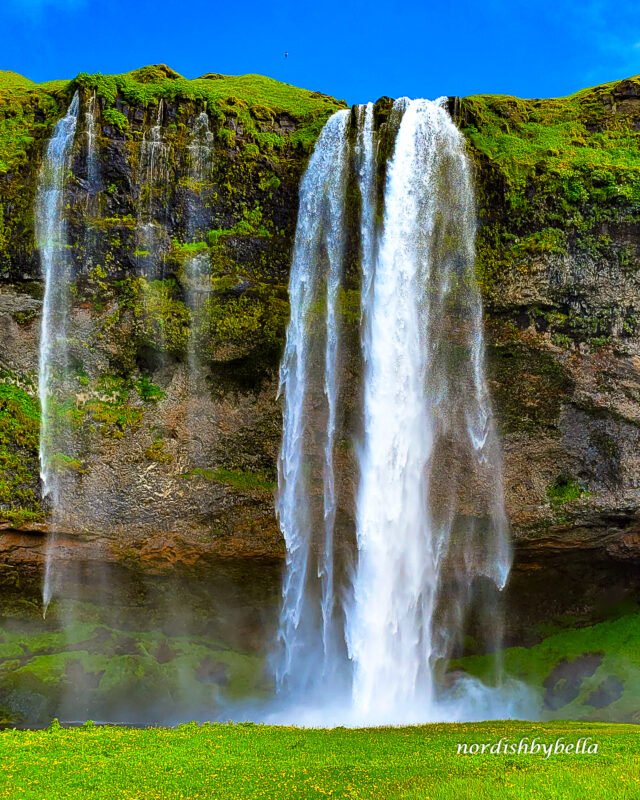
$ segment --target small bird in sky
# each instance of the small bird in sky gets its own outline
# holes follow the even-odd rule
[[[285,52],[284,55],[285,58],[287,58],[289,54],[287,53],[289,52]]]

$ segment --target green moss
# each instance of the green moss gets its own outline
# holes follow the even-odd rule
[[[104,120],[118,129],[123,132],[126,132],[129,128],[129,121],[121,112],[114,108],[104,109],[103,116]]]
[[[243,207],[243,215],[242,219],[235,223],[233,227],[228,229],[218,229],[212,230],[207,233],[207,241],[210,246],[214,247],[218,245],[223,237],[234,236],[251,236],[270,237],[271,233],[262,223],[262,212],[261,207],[257,206],[250,210]]]
[[[8,522],[13,526],[19,528],[26,525],[43,521],[45,517],[44,511],[34,511],[23,509],[0,510],[0,519]]]
[[[94,422],[99,424],[100,433],[106,437],[118,439],[138,429],[141,425],[144,414],[143,409],[129,404],[129,393],[132,387],[130,380],[116,376],[105,374],[100,377],[95,394],[87,401],[83,410],[85,415]]]
[[[470,152],[478,168],[478,190],[483,224],[478,235],[478,267],[485,296],[491,301],[494,284],[498,300],[501,279],[515,269],[526,272],[543,259],[557,258],[569,254],[604,260],[624,259],[601,230],[604,223],[637,222],[640,218],[640,105],[629,93],[629,84],[638,85],[637,78],[584,90],[565,98],[542,100],[528,100],[499,96],[472,96],[461,100],[460,125],[468,140]]]
[[[62,106],[57,97],[50,94],[35,84],[27,83],[0,81],[0,174],[27,163],[35,141],[51,127]],[[37,121],[40,113],[45,115],[46,123]]]
[[[501,173],[506,176],[510,192],[508,200],[516,208],[524,202],[523,194],[529,178],[535,175],[537,166],[544,165],[544,170],[556,175],[568,201],[581,199],[586,186],[595,187],[613,186],[616,175],[623,178],[623,186],[628,186],[630,196],[640,197],[640,185],[637,171],[640,167],[640,134],[631,128],[625,116],[608,114],[606,100],[616,88],[616,84],[608,84],[564,98],[545,100],[530,100],[501,96],[471,96],[463,99],[461,114],[466,124],[464,130],[474,148],[500,167]],[[588,184],[584,183],[586,171],[590,172]]]
[[[20,325],[23,326],[29,325],[38,315],[38,311],[35,309],[26,309],[21,311],[15,312],[13,315],[14,320]]]
[[[359,290],[352,290],[341,287],[339,291],[338,300],[338,311],[341,315],[343,320],[346,324],[354,326],[359,324],[361,316],[361,299]]]
[[[147,402],[157,402],[165,398],[165,394],[161,388],[155,384],[145,375],[143,375],[135,382],[135,387],[141,399]]]
[[[258,489],[268,491],[273,491],[276,485],[273,481],[269,479],[264,472],[255,472],[243,470],[231,470],[220,467],[216,468],[196,468],[185,474],[184,477],[189,480],[196,476],[212,482],[228,485],[241,490],[253,490]]]
[[[24,390],[11,383],[0,383],[0,518],[17,524],[39,518],[40,514],[39,502],[36,494],[38,469],[39,426],[40,418],[39,406],[35,398]]]
[[[137,223],[136,218],[130,214],[121,216],[94,218],[90,219],[90,224],[92,227],[107,231],[113,229],[123,228],[130,230],[135,230]]]
[[[566,629],[547,638],[532,648],[515,647],[506,649],[502,655],[505,672],[538,692],[542,700],[546,693],[556,687],[553,670],[563,663],[570,663],[587,654],[598,654],[602,660],[592,673],[579,680],[576,696],[551,714],[569,719],[636,720],[640,718],[640,656],[637,645],[640,628],[640,614],[632,614],[581,629]],[[488,656],[470,656],[451,662],[451,668],[461,668],[480,678],[488,678],[493,672],[493,658]],[[597,707],[592,704],[593,696],[608,678],[620,681],[623,693],[608,704]]]
[[[73,622],[60,631],[26,629],[23,625],[19,631],[4,630],[0,643],[0,705],[5,704],[14,722],[21,713],[32,723],[40,720],[33,718],[51,700],[55,708],[60,695],[84,680],[83,697],[91,713],[101,718],[112,715],[116,704],[130,709],[133,695],[142,708],[161,705],[168,715],[204,707],[212,708],[212,701],[220,695],[234,698],[261,695],[264,661],[260,656],[231,649],[208,637],[178,635],[169,636],[149,626],[149,620],[134,629],[117,629],[103,623],[104,613],[98,607],[71,602],[66,611],[73,609]],[[30,702],[36,695],[39,702],[35,706]],[[82,617],[96,621],[77,622]],[[33,693],[25,702],[25,692]]]
[[[197,242],[181,243],[174,239],[173,246],[174,253],[175,251],[190,255],[207,249],[207,243],[202,241]]]
[[[189,336],[190,313],[180,295],[179,287],[174,279],[148,281],[141,278],[138,285],[141,291],[142,315],[142,333],[145,340],[159,349],[178,354],[186,352]]]
[[[52,455],[50,461],[50,465],[53,471],[59,473],[76,473],[84,471],[82,462],[76,458],[71,457],[61,452],[57,452]]]
[[[511,253],[514,258],[527,257],[541,253],[551,253],[564,254],[567,250],[566,236],[565,232],[556,228],[546,228],[540,231],[536,231],[525,238],[516,242],[511,248]]]
[[[160,463],[170,463],[173,459],[173,455],[166,450],[166,442],[160,439],[156,439],[152,444],[145,449],[144,454],[147,459],[153,461]]]
[[[187,80],[163,64],[142,68],[122,75],[79,74],[73,83],[95,92],[112,104],[118,97],[131,105],[155,106],[160,99],[194,101],[206,105],[209,113],[219,123],[218,134],[223,137],[226,144],[233,144],[234,132],[223,126],[227,114],[233,116],[242,124],[245,134],[252,137],[260,150],[267,151],[281,149],[288,139],[272,131],[264,131],[261,124],[270,123],[280,114],[287,114],[296,124],[296,131],[289,139],[292,145],[309,148],[315,140],[328,116],[339,107],[345,107],[344,102],[321,94],[294,87],[260,75],[223,76],[213,80],[205,78]]]
[[[587,490],[577,481],[572,478],[564,476],[560,476],[556,481],[547,488],[546,493],[549,500],[553,505],[562,505],[568,502],[574,501],[584,497],[588,497],[592,494]]]
[[[212,295],[208,298],[200,312],[197,322],[196,343],[199,351],[205,356],[215,360],[233,358],[259,350],[263,358],[269,359],[279,352],[283,341],[288,314],[288,303],[267,285],[261,285],[239,296]],[[226,352],[227,348],[231,348],[229,356]]]

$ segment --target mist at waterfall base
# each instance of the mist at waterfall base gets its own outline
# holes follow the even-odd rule
[[[232,718],[303,725],[364,725],[535,716],[534,700],[518,682],[502,673],[499,657],[502,633],[500,599],[511,559],[502,495],[501,458],[485,377],[481,302],[474,274],[474,198],[463,140],[441,102],[397,100],[387,122],[375,129],[372,104],[338,112],[326,123],[304,176],[290,281],[291,316],[280,375],[284,417],[277,510],[287,549],[279,624],[277,614],[280,568],[269,562],[234,569],[221,562],[202,575],[145,576],[70,553],[63,531],[85,514],[89,525],[94,487],[88,480],[80,496],[64,468],[79,450],[78,432],[50,407],[72,401],[74,389],[66,383],[71,368],[82,359],[73,349],[83,337],[70,313],[72,270],[64,209],[65,176],[73,169],[83,171],[87,216],[100,186],[93,103],[82,109],[77,95],[49,142],[39,182],[36,220],[45,284],[40,352],[41,472],[52,513],[43,592],[43,611],[54,601],[52,625],[74,650],[87,623],[102,625],[87,651],[95,672],[79,668],[62,703],[60,716],[143,723]],[[136,231],[139,274],[163,278],[168,237],[164,201],[170,179],[163,137],[163,104],[141,143]],[[210,166],[212,136],[205,111],[194,119],[189,155],[189,180],[202,183]],[[448,666],[471,636],[480,652],[496,652],[495,673],[486,684]],[[207,263],[196,252],[186,261],[186,300],[196,320],[207,301]],[[188,241],[198,241],[204,206],[195,194],[186,205]],[[96,678],[108,650],[114,686],[107,702],[97,696]],[[206,392],[196,348],[189,346],[189,385]],[[172,685],[155,671],[167,652],[176,666]],[[346,313],[360,317],[360,339],[350,338],[342,323]],[[243,678],[220,692],[233,668]],[[121,488],[121,508],[127,507],[126,487]],[[154,658],[140,660],[141,648]],[[242,650],[242,663],[230,653]]]

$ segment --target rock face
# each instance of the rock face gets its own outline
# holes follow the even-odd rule
[[[481,222],[478,240],[478,257],[490,337],[489,369],[504,438],[507,503],[517,550],[522,562],[543,564],[587,552],[589,562],[638,562],[637,532],[640,468],[640,368],[638,335],[640,230],[638,135],[640,116],[637,78],[590,89],[560,100],[529,101],[500,97],[465,98],[459,105],[458,120],[469,139],[477,166]]]
[[[161,65],[115,79],[83,75],[68,85],[5,90],[4,127],[17,115],[29,145],[20,152],[15,131],[3,141],[7,162],[0,178],[1,242],[0,330],[2,375],[0,409],[5,428],[0,515],[8,522],[0,546],[7,562],[14,559],[17,538],[9,527],[19,525],[35,532],[53,528],[64,532],[71,552],[95,549],[105,560],[124,559],[156,570],[211,557],[282,557],[282,541],[273,513],[276,454],[281,431],[276,376],[288,311],[286,283],[297,212],[297,188],[311,147],[326,118],[342,104],[330,98],[258,77],[205,79],[187,82]],[[67,324],[67,379],[53,406],[54,426],[63,430],[60,463],[61,501],[53,519],[48,501],[42,501],[37,457],[38,413],[34,395],[43,289],[33,221],[39,167],[55,121],[64,113],[75,91],[80,96],[80,112],[65,195],[67,235],[73,265]],[[199,179],[193,168],[194,144],[206,147],[206,179]],[[195,120],[206,107],[208,124],[205,141],[195,141]],[[211,280],[194,278],[190,263],[199,256]]]
[[[35,594],[50,508],[41,495],[37,456],[39,410],[35,398],[42,283],[32,223],[39,165],[54,124],[78,90],[81,110],[65,204],[72,260],[70,362],[65,399],[56,408],[58,422],[72,433],[61,464],[64,503],[55,525],[62,535],[60,554],[80,552],[156,573],[215,559],[281,559],[284,548],[272,505],[281,422],[276,375],[288,316],[287,279],[298,205],[297,187],[314,141],[329,115],[344,103],[255,76],[227,78],[213,74],[188,82],[161,65],[118,77],[81,75],[71,83],[17,86],[0,91],[0,517],[0,584],[11,586],[17,565]],[[512,587],[514,607],[527,606],[528,592],[545,597],[545,576],[559,576],[574,586],[565,599],[547,599],[540,616],[569,612],[588,617],[598,603],[594,592],[585,600],[578,590],[586,575],[621,585],[621,596],[635,588],[628,565],[640,560],[640,83],[632,78],[555,101],[473,96],[449,104],[476,165],[479,214],[478,267],[485,301],[489,374],[504,445],[506,501],[517,553]],[[211,169],[204,181],[193,179],[190,150],[195,120],[206,108],[212,129]],[[343,307],[356,337],[359,298],[356,278]],[[159,151],[151,179],[144,153],[153,126],[159,126]],[[213,277],[205,289],[189,271],[197,254]],[[97,169],[92,171],[87,160],[88,114],[93,118]],[[376,104],[376,126],[383,133],[391,103],[385,97]],[[353,480],[353,460],[346,452],[340,465],[343,480]],[[352,525],[352,509],[342,508],[338,516]],[[357,276],[357,250],[354,246],[350,271]],[[381,135],[381,160],[389,145]]]

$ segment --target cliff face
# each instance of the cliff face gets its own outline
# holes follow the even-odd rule
[[[0,91],[0,494],[2,582],[13,582],[12,564],[36,579],[44,528],[54,526],[65,535],[60,553],[116,561],[154,571],[225,557],[282,558],[284,547],[272,510],[281,422],[276,395],[278,366],[288,314],[287,279],[297,213],[297,188],[311,148],[325,120],[343,103],[255,76],[185,81],[164,66],[117,77],[80,75],[75,81],[36,86],[12,77]],[[485,300],[489,374],[504,445],[507,507],[517,548],[514,599],[528,585],[543,598],[545,580],[572,574],[577,586],[640,556],[640,291],[640,82],[630,79],[555,101],[478,96],[450,102],[453,115],[465,134],[476,166],[479,212],[478,267]],[[66,398],[54,409],[59,425],[70,432],[68,450],[59,454],[64,511],[52,521],[41,495],[37,457],[39,411],[35,397],[42,286],[33,222],[37,179],[46,141],[77,90],[81,107],[65,210],[72,265],[69,347],[71,370]],[[211,124],[211,172],[204,181],[191,172],[194,124],[205,108]],[[352,336],[357,336],[358,294],[356,278],[340,305]],[[149,131],[158,125],[161,132],[154,174],[149,177]],[[596,602],[575,591],[561,608],[581,613]],[[96,170],[86,158],[89,116],[95,126]],[[353,457],[346,448],[339,465],[343,481],[354,478]],[[213,277],[205,289],[191,267],[198,257]],[[384,125],[389,105],[383,98],[376,107],[377,126]],[[352,525],[350,508],[343,508],[343,525]]]
[[[280,434],[280,411],[275,401],[277,369],[288,312],[287,279],[297,212],[297,188],[310,150],[327,117],[341,104],[327,97],[254,76],[231,78],[213,75],[188,83],[164,66],[118,77],[80,76],[70,84],[41,87],[19,85],[4,89],[4,171],[0,178],[2,232],[0,321],[3,443],[1,513],[7,527],[52,528],[76,534],[68,539],[69,552],[140,563],[153,569],[210,556],[280,556],[283,548],[273,512],[276,455]],[[47,139],[77,90],[81,107],[65,197],[71,272],[67,340],[69,381],[53,407],[53,426],[65,431],[57,468],[62,486],[61,511],[52,518],[48,503],[42,501],[37,459],[38,411],[34,398],[43,289],[34,230],[34,208],[38,175]],[[207,180],[199,179],[192,168],[194,144],[206,146]],[[208,121],[204,143],[193,138],[196,119],[206,108]],[[210,283],[190,269],[197,258],[212,275]],[[9,560],[17,542],[7,531],[3,538]],[[90,163],[88,136],[93,124],[95,165]],[[154,141],[153,126],[162,131]]]
[[[489,369],[504,438],[508,508],[514,536],[522,558],[550,566],[579,552],[591,562],[637,560],[639,539],[638,517],[640,390],[639,330],[640,182],[640,81],[631,79],[582,91],[561,100],[523,100],[505,97],[471,97],[459,104],[459,122],[468,138],[477,167],[481,227],[478,238],[478,268],[483,287],[490,342]]]

